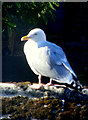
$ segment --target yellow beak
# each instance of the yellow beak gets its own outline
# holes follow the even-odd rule
[[[21,41],[29,40],[31,38],[27,36],[23,36],[21,39]]]

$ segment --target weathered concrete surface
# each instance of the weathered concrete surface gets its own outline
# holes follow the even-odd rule
[[[74,89],[67,88],[66,86],[62,85],[63,86],[59,85],[55,84],[56,85],[48,86],[44,86],[44,84],[42,88],[37,90],[33,89],[29,86],[31,86],[31,83],[29,82],[20,82],[18,83],[0,83],[0,91],[2,91],[0,96],[7,97],[12,97],[21,95],[22,96],[26,96],[30,98],[37,98],[46,97],[44,96],[48,97],[52,97],[61,99],[65,99],[69,101],[83,101],[81,100],[85,101],[88,100],[88,90],[86,87],[83,92],[72,90]],[[35,84],[37,85],[36,82]]]

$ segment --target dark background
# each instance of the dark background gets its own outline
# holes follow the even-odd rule
[[[50,18],[47,25],[43,24],[39,25],[33,25],[33,24],[29,26],[29,31],[33,28],[38,27],[42,28],[45,31],[47,38],[48,41],[53,42],[62,47],[65,53],[70,64],[77,75],[79,80],[84,84],[88,84],[88,2],[82,3],[84,2],[80,3],[75,2],[73,3],[60,3],[60,7],[56,9],[56,16],[55,21],[52,21]],[[5,82],[15,82],[24,81],[37,82],[37,77],[30,69],[28,65],[25,57],[23,51],[24,42],[22,42],[20,41],[21,37],[27,34],[28,34],[28,28],[27,31],[25,27],[23,28],[19,27],[19,32],[15,32],[9,38],[6,30],[4,34],[5,36],[2,42],[3,46],[2,47],[2,56],[3,54],[2,61],[2,81]],[[20,32],[20,30],[21,28],[23,32]],[[48,80],[45,81],[48,82]]]

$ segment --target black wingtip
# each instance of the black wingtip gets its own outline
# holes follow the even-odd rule
[[[73,75],[73,80],[71,84],[71,87],[76,90],[82,91],[84,88],[80,82],[79,82],[78,78]]]

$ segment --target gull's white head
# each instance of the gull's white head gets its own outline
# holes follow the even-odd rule
[[[43,30],[39,28],[34,28],[36,29],[32,29],[27,36],[23,36],[21,39],[21,41],[30,40],[30,39],[36,42],[42,41],[46,41],[46,36]]]

